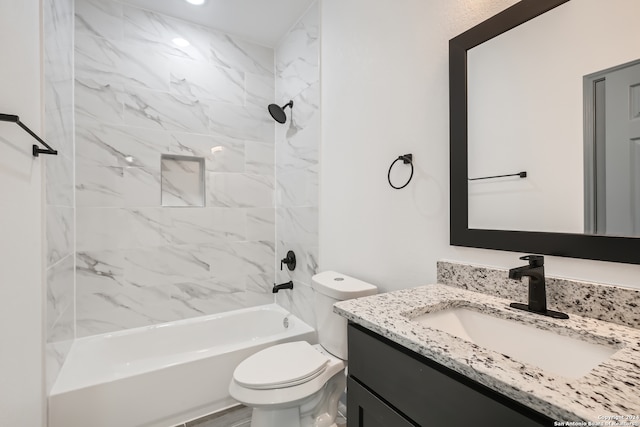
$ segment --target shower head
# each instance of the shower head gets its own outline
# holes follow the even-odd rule
[[[281,107],[275,104],[271,104],[268,106],[268,110],[273,119],[282,124],[286,122],[286,115],[284,111],[285,108],[288,107],[293,108],[293,102],[291,99],[289,102]]]

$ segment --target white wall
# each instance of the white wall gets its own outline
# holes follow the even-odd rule
[[[322,131],[320,193],[320,239],[319,270],[334,269],[370,281],[386,291],[436,282],[436,260],[447,259],[503,267],[520,265],[517,253],[450,247],[449,242],[449,178],[448,43],[449,39],[514,3],[514,0],[436,0],[427,2],[419,0],[382,0],[374,2],[363,0],[323,0],[321,4],[321,33]],[[640,287],[640,266],[553,257],[547,257],[547,271],[549,275]],[[404,190],[392,190],[387,182],[387,169],[395,157],[411,151],[414,155],[416,171],[412,182]]]
[[[34,427],[43,425],[44,411],[43,350],[43,317],[42,188],[41,159],[34,159],[30,152],[33,139],[14,124],[2,122],[0,128],[0,346],[0,426]],[[19,115],[22,121],[38,133],[40,132],[41,111],[40,5],[38,0],[3,0],[0,6],[0,55],[2,62],[0,69],[0,112]]]

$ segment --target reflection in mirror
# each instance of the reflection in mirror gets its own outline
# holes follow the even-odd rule
[[[607,127],[603,138],[619,141],[609,143],[613,148],[600,149],[597,141],[589,143],[590,128],[602,129],[597,122],[582,121],[594,107],[586,104],[589,94],[585,80],[601,71],[638,59],[640,55],[640,39],[637,35],[636,24],[640,3],[636,0],[620,0],[604,3],[599,0],[572,0],[467,51],[468,87],[468,178],[527,172],[527,178],[512,177],[468,182],[468,227],[476,229],[511,230],[637,236],[640,231],[640,202],[633,192],[640,192],[640,178],[635,175],[635,165],[640,166],[640,152],[635,148],[640,139],[638,135],[616,131],[611,117],[616,113],[620,127],[639,126],[640,118],[627,108],[633,104],[633,81],[620,91],[619,107],[606,106]],[[594,148],[606,154],[604,161],[593,154]],[[614,91],[607,86],[606,99],[614,97]],[[610,175],[614,172],[627,173],[624,177]]]
[[[585,131],[585,232],[597,234],[640,236],[640,184],[640,130],[640,60],[601,71],[585,77],[584,81]]]

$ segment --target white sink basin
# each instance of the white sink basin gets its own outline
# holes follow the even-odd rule
[[[424,326],[442,331],[490,350],[498,352],[520,362],[530,364],[554,374],[573,379],[582,377],[595,367],[606,360],[618,350],[614,347],[596,344],[565,336],[531,326],[481,313],[465,307],[457,307],[422,315],[411,320]]]

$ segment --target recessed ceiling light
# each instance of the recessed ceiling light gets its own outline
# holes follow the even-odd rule
[[[189,3],[193,5],[201,5],[205,3],[205,0],[185,0]]]
[[[182,38],[178,37],[172,40],[172,42],[176,45],[180,47],[186,47],[190,45],[190,42]]]

